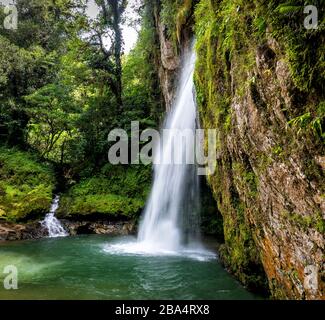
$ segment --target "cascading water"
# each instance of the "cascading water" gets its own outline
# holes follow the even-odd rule
[[[199,190],[198,177],[195,162],[195,148],[194,144],[184,146],[182,142],[177,135],[181,134],[187,141],[190,135],[193,139],[196,128],[197,114],[194,93],[194,71],[196,56],[193,48],[184,57],[177,95],[171,111],[167,116],[163,133],[163,142],[155,156],[154,180],[151,192],[139,230],[137,242],[121,242],[106,246],[104,250],[108,253],[115,254],[173,255],[180,255],[199,260],[214,259],[216,254],[203,248],[200,242],[199,221]],[[186,158],[194,161],[187,163]],[[180,144],[175,144],[174,138]]]
[[[176,98],[172,110],[167,117],[165,124],[164,137],[160,152],[155,157],[159,157],[159,164],[154,167],[154,181],[150,197],[148,201],[143,220],[140,226],[138,241],[144,245],[154,248],[170,251],[177,251],[182,247],[198,240],[199,229],[198,216],[199,218],[198,207],[199,201],[198,178],[195,164],[185,164],[189,153],[190,155],[189,159],[195,159],[194,155],[195,149],[193,145],[184,145],[179,137],[183,137],[188,141],[192,141],[186,137],[189,136],[195,137],[197,112],[194,97],[194,83],[193,79],[195,62],[195,54],[193,49],[191,52],[185,55]],[[175,138],[176,138],[179,145],[175,144]],[[175,162],[180,158],[182,162]]]
[[[60,197],[57,194],[54,199],[50,209],[50,212],[46,215],[45,219],[41,222],[42,226],[46,228],[48,232],[50,238],[63,237],[68,236],[68,234],[63,227],[60,222],[55,216],[57,210],[59,206]]]

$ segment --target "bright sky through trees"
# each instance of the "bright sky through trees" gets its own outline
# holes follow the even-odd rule
[[[137,32],[134,28],[129,26],[125,23],[122,28],[123,30],[124,47],[124,51],[127,55],[134,46],[136,42],[138,37],[138,33]],[[87,13],[90,17],[94,19],[97,15],[99,11],[98,7],[95,2],[94,0],[90,0],[88,4]],[[132,9],[130,5],[129,5],[127,9],[125,14],[129,17],[135,14]],[[106,41],[110,41],[107,38]]]

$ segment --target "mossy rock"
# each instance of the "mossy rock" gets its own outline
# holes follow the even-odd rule
[[[128,219],[138,218],[143,208],[150,189],[152,179],[150,166],[117,166],[107,165],[102,168],[100,173],[94,177],[82,180],[73,186],[62,196],[58,212],[58,216],[66,218],[73,218],[89,216],[90,217],[96,217],[99,215],[106,218],[114,218],[118,217]]]
[[[126,218],[133,218],[137,216],[142,210],[144,206],[144,202],[143,200],[124,197],[122,196],[109,194],[105,195],[95,195],[79,196],[71,198],[66,197],[62,199],[58,216],[67,218],[71,217],[95,215],[95,216],[99,215],[108,217],[109,218],[117,217]]]
[[[8,221],[17,221],[33,219],[41,217],[49,210],[51,204],[53,191],[55,187],[55,180],[54,173],[51,166],[41,163],[37,157],[29,153],[13,149],[8,149],[1,146],[0,151],[0,219]]]

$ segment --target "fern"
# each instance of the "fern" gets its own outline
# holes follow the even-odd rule
[[[304,131],[312,131],[314,135],[319,137],[324,140],[325,140],[325,133],[323,129],[324,115],[325,114],[321,115],[315,117],[314,118],[310,112],[308,112],[304,114],[293,119],[288,122],[288,125],[299,130],[297,132],[298,135],[302,133]]]

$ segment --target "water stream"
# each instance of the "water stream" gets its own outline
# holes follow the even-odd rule
[[[59,206],[60,197],[57,194],[54,199],[50,209],[50,212],[46,215],[45,219],[41,222],[42,226],[46,228],[48,232],[50,238],[63,237],[68,236],[68,234],[65,230],[60,222],[55,216],[57,210]]]

